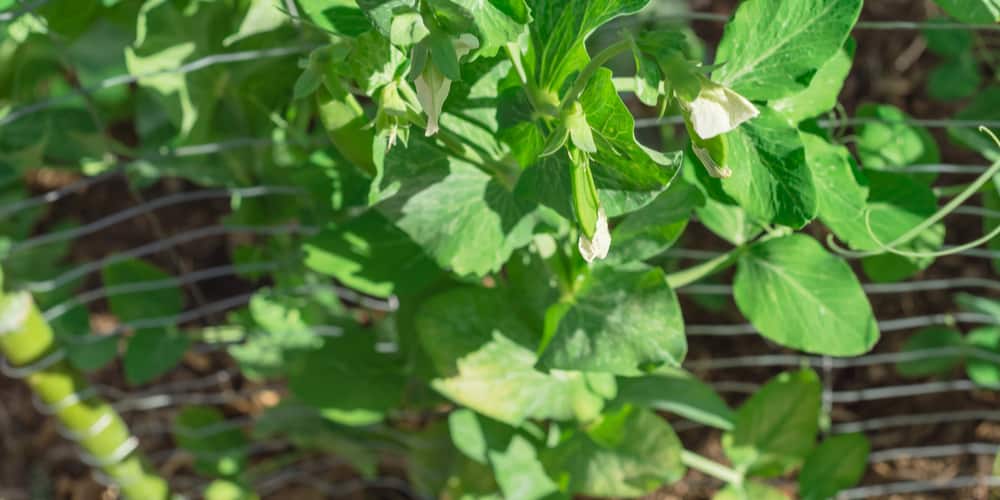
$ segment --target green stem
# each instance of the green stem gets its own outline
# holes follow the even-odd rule
[[[560,105],[560,113],[566,112],[573,104],[584,90],[593,74],[609,60],[620,53],[630,49],[631,45],[629,40],[621,40],[607,47],[594,56],[588,64],[577,76],[573,86],[570,90],[564,97]]]
[[[666,280],[669,286],[674,289],[682,287],[695,282],[707,276],[723,270],[733,265],[746,248],[745,246],[740,246],[714,258],[697,265],[676,272],[670,273],[666,276]]]
[[[730,484],[741,484],[743,480],[743,476],[737,471],[712,460],[685,449],[681,451],[681,460],[685,465]]]
[[[135,440],[122,419],[107,402],[95,396],[95,391],[81,373],[64,360],[51,328],[45,321],[28,293],[0,295],[0,353],[60,422],[68,437],[74,440],[89,456],[91,462],[116,483],[127,498],[158,500],[166,499],[169,494],[167,483],[159,477],[137,449]]]

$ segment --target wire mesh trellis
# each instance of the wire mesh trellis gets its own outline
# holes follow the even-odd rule
[[[750,354],[733,358],[692,359],[685,366],[691,370],[721,372],[728,369],[747,368],[779,369],[806,365],[821,369],[827,406],[922,396],[937,393],[1000,390],[965,379],[837,390],[835,370],[849,370],[956,354],[997,362],[1000,355],[986,350],[955,348],[889,353],[880,352],[849,359],[787,354]],[[236,389],[232,383],[240,377],[236,370],[223,370],[195,379],[161,383],[134,393],[98,383],[95,391],[109,398],[120,413],[138,413],[193,404],[224,406],[247,400],[262,392],[281,390],[280,386],[262,385]],[[216,199],[293,196],[301,191],[295,186],[264,185],[251,187],[185,191],[146,200],[71,229],[43,233],[13,244],[7,251],[8,259],[47,245],[63,242],[74,243],[98,237],[102,231],[143,215],[153,215],[165,208]],[[156,255],[179,245],[204,238],[227,238],[239,234],[262,236],[314,233],[318,228],[306,225],[244,226],[233,224],[217,224],[187,230],[81,264],[48,279],[23,284],[31,292],[51,292],[123,259]],[[216,278],[278,269],[285,263],[279,259],[242,265],[232,264],[182,272],[169,279],[87,289],[43,311],[45,319],[55,320],[73,308],[118,295],[136,294],[164,287],[195,284]],[[263,495],[277,492],[292,483],[307,483],[333,498],[367,488],[386,488],[417,497],[406,482],[393,478],[353,479],[333,483],[318,476],[325,468],[344,463],[335,457],[294,463],[255,480],[255,488]],[[828,431],[834,434],[856,432],[876,433],[883,430],[931,425],[1000,422],[1000,412],[992,410],[927,411],[861,419],[834,420]],[[254,293],[249,291],[198,305],[174,316],[145,318],[117,325],[114,330],[99,335],[71,337],[64,341],[85,343],[132,331],[197,321],[246,304]],[[841,493],[843,499],[1000,485],[1000,479],[979,474],[861,486]],[[904,458],[932,458],[962,456],[995,456],[1000,448],[996,443],[971,442],[876,448],[869,458],[871,464]],[[127,174],[129,163],[92,177],[83,178],[47,193],[0,206],[0,217],[7,218],[29,209],[50,206],[71,196],[86,196],[88,190]],[[943,279],[926,279],[894,284],[865,283],[866,293],[900,295],[946,290],[1000,290],[1000,281],[989,277],[962,277]],[[931,325],[996,324],[994,318],[983,314],[945,312],[879,319],[881,332],[908,331]],[[205,144],[177,147],[142,159],[153,162],[169,158],[205,156],[236,149],[273,147],[278,141],[270,137],[241,137]],[[314,46],[276,48],[207,56],[158,74],[195,72],[216,65],[305,54]],[[948,23],[860,22],[857,30],[967,29],[998,31],[1000,26],[974,26]],[[756,333],[751,324],[688,324],[689,336],[748,336]],[[342,299],[374,311],[393,311],[398,305],[394,300],[380,301],[344,287],[328,284]],[[0,128],[74,98],[70,96],[23,105],[0,117]],[[912,171],[974,175],[984,172],[984,165],[941,164],[910,165]],[[907,121],[922,127],[1000,127],[1000,122],[941,119]],[[117,75],[76,91],[78,96],[136,82],[150,75]],[[252,416],[239,416],[196,431],[205,435],[249,427],[254,421]],[[699,284],[678,290],[686,295],[732,295],[731,285]],[[713,385],[722,392],[750,393],[760,386],[756,382],[713,380]],[[248,457],[289,446],[283,441],[261,441],[239,449]],[[708,250],[675,248],[668,255],[685,259],[708,259],[718,255]],[[973,248],[945,258],[999,259],[1000,252]],[[16,12],[0,13],[0,22],[10,22],[46,4],[45,0],[22,5]],[[871,119],[820,120],[820,126],[834,128],[871,123]],[[639,128],[679,123],[677,117],[635,120]],[[140,438],[165,434],[161,425],[136,426],[135,435]],[[728,17],[704,13],[691,13],[677,17],[684,20],[725,21]],[[998,212],[976,207],[965,207],[957,213],[982,217],[1000,217]],[[179,486],[194,491],[205,482],[197,478],[177,478]],[[178,451],[174,449],[157,450],[154,461],[160,465]],[[683,421],[677,430],[694,430],[699,426]],[[320,335],[338,335],[338,327],[331,325]],[[309,285],[290,292],[308,293],[316,289]],[[198,345],[210,350],[219,347],[217,341]]]

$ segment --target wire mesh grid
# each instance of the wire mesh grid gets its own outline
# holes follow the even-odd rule
[[[694,356],[684,366],[708,379],[719,392],[738,395],[752,393],[767,377],[787,368],[809,366],[817,369],[823,381],[824,408],[831,419],[829,434],[864,432],[873,440],[873,450],[869,458],[872,467],[899,460],[995,456],[1000,450],[1000,438],[995,431],[973,441],[939,442],[934,432],[942,426],[970,428],[993,422],[992,431],[1000,429],[997,387],[986,387],[964,379],[931,381],[903,384],[842,387],[838,382],[846,373],[873,370],[883,375],[895,363],[959,354],[1000,364],[1000,355],[992,351],[950,347],[903,352],[879,351],[847,360],[790,353],[760,339],[750,323],[705,324],[687,324],[686,331],[694,347],[705,337],[736,337],[731,342],[746,342],[751,353],[734,357]],[[202,240],[313,234],[318,228],[304,225],[243,226],[222,222],[223,209],[216,220],[75,263],[73,267],[45,279],[22,284],[30,292],[47,293],[74,286],[78,288],[69,298],[42,311],[46,320],[56,320],[77,305],[85,307],[112,296],[134,294],[175,286],[187,287],[193,297],[202,296],[198,286],[214,279],[275,270],[285,263],[279,260],[191,269],[178,263],[171,278],[107,288],[90,279],[82,288],[77,282],[124,258],[178,258],[177,247]],[[97,381],[94,388],[131,422],[134,433],[160,470],[174,468],[178,456],[185,453],[172,445],[166,421],[178,407],[194,404],[244,408],[282,396],[282,385],[247,382],[234,367],[200,373],[196,357],[180,369],[191,374],[127,390]],[[161,211],[220,199],[293,196],[302,193],[296,186],[262,185],[242,188],[187,188],[148,199],[137,198],[133,203],[69,229],[42,231],[9,247],[4,265],[15,263],[17,256],[56,244],[80,245],[105,238],[108,230],[145,216],[156,226]],[[175,158],[204,157],[235,149],[268,149],[281,142],[271,137],[238,137],[216,142],[178,147],[122,162],[97,176],[79,178],[26,199],[0,205],[0,220],[31,210],[46,210],[71,198],[85,199],[103,185],[120,182],[139,161],[154,163]],[[405,481],[390,477],[330,480],[324,472],[346,463],[336,457],[305,456],[254,479],[254,489],[264,496],[279,493],[295,485],[309,485],[329,497],[340,497],[371,488],[390,490],[412,498],[418,496]],[[316,46],[297,46],[211,55],[155,74],[114,76],[74,89],[75,94],[17,106],[0,117],[0,129],[78,96],[85,96],[161,74],[197,72],[213,66],[270,58],[293,57],[307,53]],[[842,492],[838,498],[850,499],[979,488],[1000,487],[1000,480],[974,460],[979,468],[964,466],[934,477],[862,485]],[[255,291],[251,289],[213,300],[197,299],[181,315],[142,318],[68,341],[85,343],[155,327],[219,323],[220,313],[246,305]],[[989,275],[918,279],[902,283],[865,283],[865,292],[901,300],[927,292],[999,291],[1000,279]],[[932,325],[997,324],[992,316],[943,310],[937,313],[879,317],[879,327],[886,337]],[[1000,32],[1000,26],[898,21],[861,21],[857,30],[964,29]],[[361,309],[392,312],[398,305],[394,300],[377,300],[331,282],[321,287],[334,290],[343,301]],[[291,442],[266,439],[232,450],[216,450],[221,455],[238,452],[250,458],[292,448]],[[980,175],[988,166],[940,163],[908,166],[911,170],[959,175]],[[884,417],[854,418],[850,405],[861,403],[892,405],[898,399],[910,399],[903,411],[888,410]],[[921,406],[922,397],[970,393],[982,409],[954,410],[940,407],[941,397]],[[195,432],[205,435],[250,427],[254,421],[253,413],[246,412]],[[677,290],[683,296],[732,296],[731,284],[695,284]],[[909,120],[922,127],[1000,127],[1000,123],[945,119]],[[681,260],[705,260],[719,255],[711,250],[675,247],[667,254]],[[192,475],[172,474],[173,487],[194,494],[208,481]],[[978,248],[961,251],[944,259],[1000,259],[1000,252]],[[48,3],[40,0],[0,14],[0,22],[12,22]],[[892,446],[892,436],[912,432],[926,434],[926,446]],[[712,13],[689,12],[670,16],[683,21],[725,22],[729,17]],[[191,352],[208,355],[242,339],[221,342],[197,339]],[[872,120],[831,118],[818,123],[827,128],[854,127]],[[636,119],[637,129],[680,123],[678,117]],[[965,206],[956,214],[1000,219],[1000,212]],[[700,424],[681,420],[673,422],[678,432],[705,432]],[[0,432],[18,432],[0,406]],[[757,376],[727,378],[730,372],[750,369]],[[0,497],[18,498],[17,492],[0,486]],[[289,292],[307,294],[316,291],[316,286],[303,286]],[[166,411],[152,419],[140,419],[135,415]],[[337,327],[331,326],[318,334],[338,335]]]

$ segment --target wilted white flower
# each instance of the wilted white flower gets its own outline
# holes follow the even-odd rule
[[[608,222],[607,217],[603,208],[599,208],[596,226],[596,230],[592,239],[588,239],[582,233],[579,237],[578,242],[578,247],[581,254],[587,262],[591,262],[597,259],[603,259],[607,257],[611,242],[611,236],[608,227]]]
[[[708,150],[692,143],[692,150],[712,177],[721,178],[727,178],[732,175],[732,171],[727,165],[718,165]]]
[[[445,101],[449,93],[452,81],[443,75],[430,60],[425,66],[422,72],[414,81],[418,100],[427,116],[426,136],[434,135],[439,129],[438,121]],[[466,33],[461,35],[452,41],[456,56],[459,59],[472,50],[479,47],[478,39],[474,35]]]
[[[690,115],[690,122],[695,132],[703,139],[708,139],[730,131],[734,129],[744,122],[759,115],[759,111],[746,98],[726,87],[706,80],[700,92],[694,100],[686,104]]]

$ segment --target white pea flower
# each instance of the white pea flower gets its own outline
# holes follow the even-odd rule
[[[708,139],[733,130],[742,123],[759,115],[759,111],[746,98],[726,87],[706,80],[703,84],[700,92],[694,100],[686,104],[689,111],[691,124],[695,132],[703,139]]]
[[[588,239],[582,233],[579,237],[578,242],[578,248],[582,256],[588,263],[592,262],[596,259],[603,259],[607,257],[611,242],[611,236],[608,227],[608,220],[605,212],[603,208],[599,208],[596,226],[596,230],[592,239]]]
[[[727,165],[718,165],[708,150],[692,143],[692,150],[712,177],[721,178],[727,178],[732,175],[732,171]]]
[[[426,136],[434,135],[439,129],[439,119],[445,101],[450,91],[452,81],[443,75],[432,62],[428,60],[422,72],[414,81],[418,100],[427,116]],[[459,59],[472,50],[479,47],[478,39],[474,35],[466,33],[461,35],[452,41],[456,56]]]

